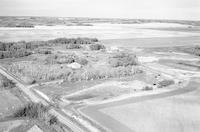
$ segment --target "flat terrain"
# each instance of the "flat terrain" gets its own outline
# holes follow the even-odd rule
[[[15,120],[11,121],[4,118],[0,123],[0,131],[10,130],[22,132],[26,131],[35,125],[45,131],[67,131],[69,126],[73,131],[82,132],[104,132],[108,129],[114,132],[200,132],[200,89],[199,85],[200,71],[200,29],[198,26],[199,22],[179,21],[169,21],[125,20],[70,18],[44,18],[26,17],[22,18],[8,17],[0,17],[0,72],[9,79],[0,84],[5,87],[0,90],[0,117],[8,114],[12,114],[15,109],[23,104],[22,101],[28,101],[28,96],[31,101],[36,103],[40,102],[45,106],[50,105],[50,109],[47,113],[56,116],[59,121],[57,124],[50,125],[50,120],[45,121],[31,118],[26,120]],[[16,90],[22,90],[20,96],[24,96],[23,100],[19,97],[14,95],[16,91],[10,90],[7,84],[11,85],[13,81],[16,83]]]
[[[159,131],[168,132],[168,131],[175,132],[185,132],[189,131],[194,132],[198,132],[200,123],[199,120],[199,98],[198,94],[200,89],[198,88],[199,84],[192,82],[187,87],[169,92],[147,96],[135,97],[117,102],[94,106],[82,110],[86,113],[91,117],[95,119],[103,125],[109,128],[113,131],[118,132],[124,130],[127,132],[135,132],[133,131],[142,132],[161,132]]]
[[[0,101],[1,99],[0,108],[0,116],[5,115],[3,114],[8,114],[10,112],[14,111],[14,110],[22,105],[22,103],[19,98],[14,95],[11,93],[9,92],[11,91],[4,90],[0,90]]]
[[[163,37],[145,38],[140,38],[122,39],[112,39],[102,40],[102,43],[105,43],[105,45],[110,46],[117,47],[115,46],[122,47],[128,47],[132,48],[139,47],[162,47],[179,46],[185,46],[200,45],[200,37],[196,36],[197,37]]]
[[[100,23],[94,23],[93,26],[65,26],[61,25],[49,26],[37,26],[34,28],[16,28],[4,27],[0,27],[0,40],[3,41],[19,41],[23,40],[27,41],[36,40],[47,40],[62,37],[69,37],[67,38],[74,37],[90,37],[94,38],[95,37],[101,40],[108,39],[126,39],[139,38],[143,38],[174,37],[183,37],[200,36],[199,32],[187,32],[188,29],[187,25],[178,24],[174,23],[171,24],[167,23],[160,24],[158,23],[136,24],[120,24]],[[181,27],[185,30],[184,31],[180,31],[160,30],[159,29],[163,27],[166,29],[168,27]],[[158,30],[155,30],[156,25],[158,28]]]

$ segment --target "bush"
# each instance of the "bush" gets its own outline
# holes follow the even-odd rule
[[[48,110],[48,108],[42,104],[40,103],[30,103],[28,104],[23,107],[19,109],[14,113],[14,117],[26,117],[32,119],[36,119],[43,118]]]
[[[66,47],[66,49],[80,49],[82,47],[78,44],[68,44]]]
[[[68,78],[68,81],[72,81],[89,80],[105,79],[112,78],[118,78],[123,77],[132,76],[138,73],[139,73],[143,72],[141,70],[137,68],[133,68],[128,66],[129,67],[119,67],[110,69],[104,68],[106,69],[92,69],[94,68],[86,69],[81,73],[75,73],[70,76],[70,78]]]
[[[185,47],[177,49],[180,50],[184,52],[198,56],[200,56],[200,46],[194,46],[192,47]]]
[[[40,47],[44,46],[48,46],[54,44],[71,44],[65,48],[67,48],[71,49],[75,48],[81,48],[81,46],[77,44],[93,44],[98,41],[96,38],[57,38],[57,39],[46,41],[33,41],[27,42],[23,41],[17,42],[0,42],[0,59],[9,58],[13,58],[13,57],[17,58],[27,56],[32,54],[32,50],[33,50]],[[51,54],[51,51],[45,50],[43,51],[38,51],[42,54]]]
[[[153,90],[153,87],[147,86],[146,86],[142,89],[145,91]]]
[[[45,61],[46,61],[47,64],[69,64],[74,62],[79,58],[74,54],[70,54],[66,55],[52,55],[47,57]]]
[[[105,46],[101,44],[93,44],[89,46],[90,48],[90,50],[98,50],[105,49]]]
[[[163,80],[159,82],[158,83],[158,88],[161,88],[169,86],[175,83],[173,80]]]
[[[40,50],[35,51],[40,54],[46,54],[44,55],[51,54],[53,53],[49,50],[44,49],[40,49]]]
[[[48,42],[56,44],[91,44],[99,41],[97,40],[99,39],[93,38],[56,38],[58,39],[50,40]]]
[[[36,80],[31,78],[31,77],[24,76],[20,78],[27,84],[35,84],[36,82]]]
[[[48,121],[50,125],[53,125],[58,123],[58,120],[56,116],[52,115],[50,115],[50,117],[49,121]]]
[[[75,61],[78,63],[82,65],[87,65],[88,64],[88,60],[83,58],[79,58]]]
[[[126,66],[124,67],[129,66],[138,65],[138,60],[136,56],[137,55],[122,52],[122,53],[117,54],[112,57],[109,58],[109,62],[112,67],[113,67]]]
[[[4,88],[8,88],[9,89],[14,87],[17,85],[11,80],[10,80],[7,78],[1,75],[0,76],[0,81],[1,81],[0,85]]]

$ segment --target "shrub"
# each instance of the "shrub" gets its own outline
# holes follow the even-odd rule
[[[184,52],[198,56],[200,56],[200,46],[194,46],[192,47],[185,47],[177,49],[180,50]]]
[[[167,79],[163,80],[159,82],[158,83],[158,88],[161,88],[169,86],[175,83],[173,80],[165,80]]]
[[[145,91],[153,90],[153,87],[147,86],[146,86],[142,89]]]
[[[69,54],[67,55],[52,55],[47,57],[45,61],[46,61],[47,64],[68,64],[72,63],[76,61],[78,57],[74,54]]]
[[[49,125],[53,125],[58,123],[58,120],[56,116],[49,114],[48,113],[49,108],[40,103],[31,103],[27,104],[23,107],[19,108],[14,114],[14,118],[19,118],[23,117],[31,119],[35,119],[42,120]]]
[[[71,44],[65,48],[70,48],[68,49],[76,48],[81,48],[79,44],[93,44],[98,41],[96,38],[57,38],[57,39],[46,41],[33,41],[27,42],[23,41],[17,42],[0,42],[0,59],[9,58],[13,58],[13,57],[17,58],[27,56],[32,54],[32,52],[31,51],[37,48],[44,46],[48,46],[54,44]],[[51,54],[51,52],[47,50],[43,50],[45,51],[40,51],[40,53],[45,54]]]
[[[118,68],[106,69],[108,68],[102,69],[92,69],[94,68],[86,69],[81,73],[79,73],[71,74],[69,81],[73,81],[88,80],[106,79],[109,78],[118,78],[123,77],[132,76],[138,73],[139,73],[143,72],[141,70],[137,68],[127,67],[116,67]]]
[[[98,50],[105,49],[105,46],[101,44],[93,44],[89,46],[90,48],[90,50]]]
[[[82,47],[78,44],[68,44],[67,46],[66,44],[66,49],[80,49]]]
[[[7,77],[0,75],[1,86],[4,88],[12,88],[16,86],[16,85],[13,81],[8,79]]]
[[[56,38],[58,39],[50,40],[48,42],[56,44],[91,44],[98,41],[98,39],[94,38]]]
[[[138,65],[138,60],[136,56],[137,55],[122,52],[122,53],[117,54],[112,57],[109,58],[109,62],[112,67],[113,67],[126,66],[124,67],[129,66]]]
[[[43,118],[48,110],[48,108],[42,104],[40,103],[30,103],[24,106],[25,107],[20,108],[14,113],[14,117],[28,117],[26,118],[34,119]]]
[[[49,50],[42,49],[35,51],[40,54],[47,54],[45,55],[50,54],[51,54],[53,53]]]
[[[75,61],[78,63],[82,65],[87,65],[88,64],[88,60],[83,58],[79,58]]]
[[[7,70],[18,76],[23,79],[25,75],[26,76],[37,81],[51,81],[57,79],[64,79],[69,76],[69,75],[72,71],[72,69],[65,66],[63,67],[59,64],[45,64],[37,63],[30,61],[26,61],[22,62],[17,62],[14,64],[9,65],[7,68]]]
[[[31,78],[31,77],[24,76],[20,78],[27,84],[35,84],[36,82],[36,80]]]
[[[50,125],[53,125],[58,123],[58,120],[56,116],[52,115],[50,115],[50,117],[49,121],[48,121]]]

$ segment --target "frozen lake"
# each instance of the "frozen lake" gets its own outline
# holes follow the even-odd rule
[[[93,24],[93,26],[37,26],[34,28],[10,28],[0,27],[0,41],[19,41],[24,40],[28,41],[33,40],[45,40],[57,38],[62,37],[95,37],[99,39],[121,39],[140,38],[159,38],[172,37],[187,37],[200,36],[200,33],[190,32],[173,31],[153,30],[155,28],[181,28],[186,28],[189,26],[187,25],[176,24],[168,23],[157,23],[135,24],[116,24],[104,23],[102,24]]]

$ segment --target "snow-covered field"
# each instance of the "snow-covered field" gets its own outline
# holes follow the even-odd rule
[[[93,24],[93,26],[37,26],[34,28],[12,28],[0,27],[0,41],[12,41],[29,40],[27,41],[34,40],[46,40],[61,37],[95,37],[99,39],[118,39],[139,38],[145,38],[164,37],[177,37],[196,36],[200,36],[200,33],[188,32],[170,31],[152,30],[152,28],[168,28],[175,27],[179,28],[180,27],[187,28],[187,25],[175,24],[171,23],[157,23],[135,24],[115,24],[103,23],[101,24]]]

